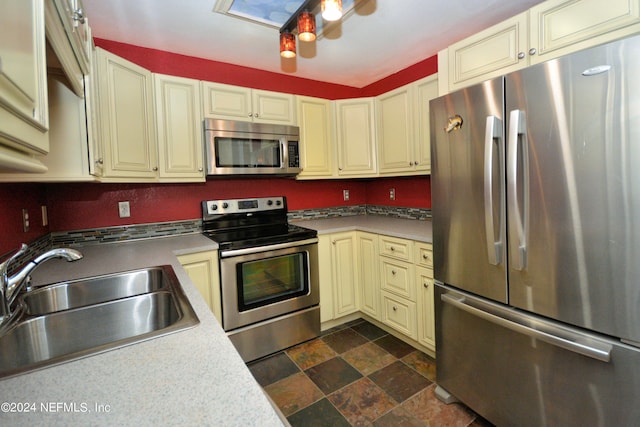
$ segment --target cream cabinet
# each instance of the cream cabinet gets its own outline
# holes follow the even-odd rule
[[[435,324],[434,291],[433,266],[432,245],[421,242],[415,242],[415,264],[417,292],[417,296],[418,342],[431,350],[435,350]]]
[[[448,80],[447,91],[451,91],[538,63],[580,50],[640,32],[640,2],[636,0],[613,0],[606,2],[598,0],[548,0],[533,7],[529,10],[450,46],[439,53],[439,73],[446,73]]]
[[[46,0],[53,4],[57,11],[73,52],[76,61],[83,75],[89,74],[90,70],[91,54],[91,34],[89,30],[88,20],[85,14],[85,9],[82,0]]]
[[[530,49],[535,49],[530,58],[532,63],[540,62],[640,32],[640,0],[609,0],[605,2],[600,0],[548,0],[533,7],[529,11],[530,20],[529,35],[529,41]]]
[[[357,231],[357,238],[358,251],[357,258],[359,273],[359,280],[361,287],[361,303],[360,308],[362,312],[377,320],[380,320],[380,277],[378,267],[378,236],[375,234]]]
[[[47,169],[31,154],[38,153],[43,154],[49,152],[47,86],[46,81],[45,24],[44,5],[43,0],[7,0],[2,2],[2,12],[0,16],[0,26],[3,30],[0,40],[0,167],[31,172],[43,172]]]
[[[338,176],[351,176],[364,177],[377,175],[375,109],[373,97],[352,99],[335,101],[337,134],[338,170]]]
[[[439,96],[438,81],[438,74],[424,78],[412,83],[413,95],[413,106],[415,139],[414,140],[414,166],[416,171],[424,173],[430,174],[431,170],[431,155],[430,132],[430,114],[429,101]]]
[[[202,82],[203,104],[204,117],[208,118],[234,120],[251,121],[266,123],[289,125],[296,125],[296,113],[295,96],[288,94],[217,83],[207,82]]]
[[[414,148],[415,140],[412,92],[410,84],[376,97],[376,114],[379,174],[393,174],[401,172],[410,172],[415,170]]]
[[[155,106],[157,129],[159,176],[160,181],[169,182],[174,181],[185,182],[190,181],[205,182],[202,141],[202,121],[200,105],[200,83],[196,80],[158,74],[154,74]]]
[[[376,102],[376,109],[378,132],[378,157],[379,171],[381,175],[410,175],[430,173],[430,124],[429,101],[438,96],[438,80],[437,75],[432,75],[377,97]]]
[[[221,295],[218,262],[218,251],[207,251],[177,256],[178,260],[187,273],[218,321],[222,324]]]
[[[360,300],[357,259],[358,259],[356,232],[348,232],[319,235],[319,266],[321,322],[325,322],[358,312],[360,308]]]
[[[103,146],[103,157],[101,165],[101,176],[104,181],[110,180],[134,182],[155,181],[158,176],[157,149],[155,122],[155,106],[153,100],[153,83],[151,73],[144,68],[102,49],[97,49],[97,55],[99,86],[101,142]]]
[[[301,179],[328,178],[334,175],[335,138],[333,136],[333,114],[331,101],[325,99],[302,96],[296,98],[298,123],[300,130],[301,159],[302,171],[296,178]]]
[[[51,152],[40,159],[47,168],[45,173],[6,173],[0,174],[0,182],[71,182],[94,181],[95,177],[90,174],[89,163],[89,150],[85,104],[85,100],[77,96],[68,86],[68,81],[60,72],[50,72],[47,81],[49,104],[49,118],[51,126],[49,134]]]
[[[528,64],[527,58],[528,44],[528,12],[524,12],[465,39],[449,46],[447,51],[448,57],[449,92],[453,90],[522,68]]]
[[[413,263],[414,253],[413,241],[389,236],[379,236],[379,248],[380,254],[379,261],[381,281],[382,315],[382,322],[417,341],[417,313],[415,277],[415,268]]]

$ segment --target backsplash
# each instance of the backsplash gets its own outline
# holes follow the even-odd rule
[[[103,243],[112,243],[133,240],[156,238],[176,235],[200,233],[202,229],[202,219],[141,224],[125,226],[118,226],[60,232],[49,233],[29,243],[27,252],[21,256],[10,266],[9,271],[11,273],[31,259],[51,248]],[[431,219],[431,209],[414,208],[374,205],[355,205],[353,206],[341,206],[326,208],[294,210],[288,212],[288,220],[331,218],[356,215],[379,215],[418,220]],[[12,251],[2,256],[3,260],[16,251]]]

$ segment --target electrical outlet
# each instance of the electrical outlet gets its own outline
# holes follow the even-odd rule
[[[30,227],[29,214],[27,209],[22,209],[23,230],[25,233],[29,231]]]
[[[390,200],[395,200],[396,196],[395,188],[390,188],[389,191],[389,196]]]
[[[126,217],[130,217],[130,206],[129,201],[118,202],[119,217],[122,218]]]
[[[344,189],[346,190],[343,190],[343,199],[344,201],[348,201],[350,198],[350,194],[348,189]]]

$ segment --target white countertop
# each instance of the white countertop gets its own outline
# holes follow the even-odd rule
[[[283,426],[282,422],[178,261],[176,255],[216,249],[215,243],[198,234],[131,242],[77,247],[84,255],[84,259],[71,263],[56,259],[46,262],[33,273],[34,283],[46,283],[167,264],[172,266],[200,321],[195,327],[141,343],[0,381],[0,425],[81,425],[106,426],[121,425],[154,426],[160,425]],[[13,405],[13,409],[21,409],[27,404],[30,412],[6,412],[7,406],[3,401]]]
[[[402,238],[428,243],[432,243],[432,223],[428,220],[419,220],[403,219],[389,216],[371,215],[357,215],[351,216],[321,219],[297,220],[293,222],[301,226],[317,230],[319,235],[345,231],[362,231]]]

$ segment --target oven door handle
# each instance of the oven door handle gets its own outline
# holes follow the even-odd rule
[[[221,251],[219,256],[222,258],[226,258],[235,256],[239,256],[263,252],[281,249],[285,249],[294,247],[307,245],[314,244],[318,244],[318,238],[311,238],[313,239],[308,239],[289,242],[270,245],[231,250]]]

